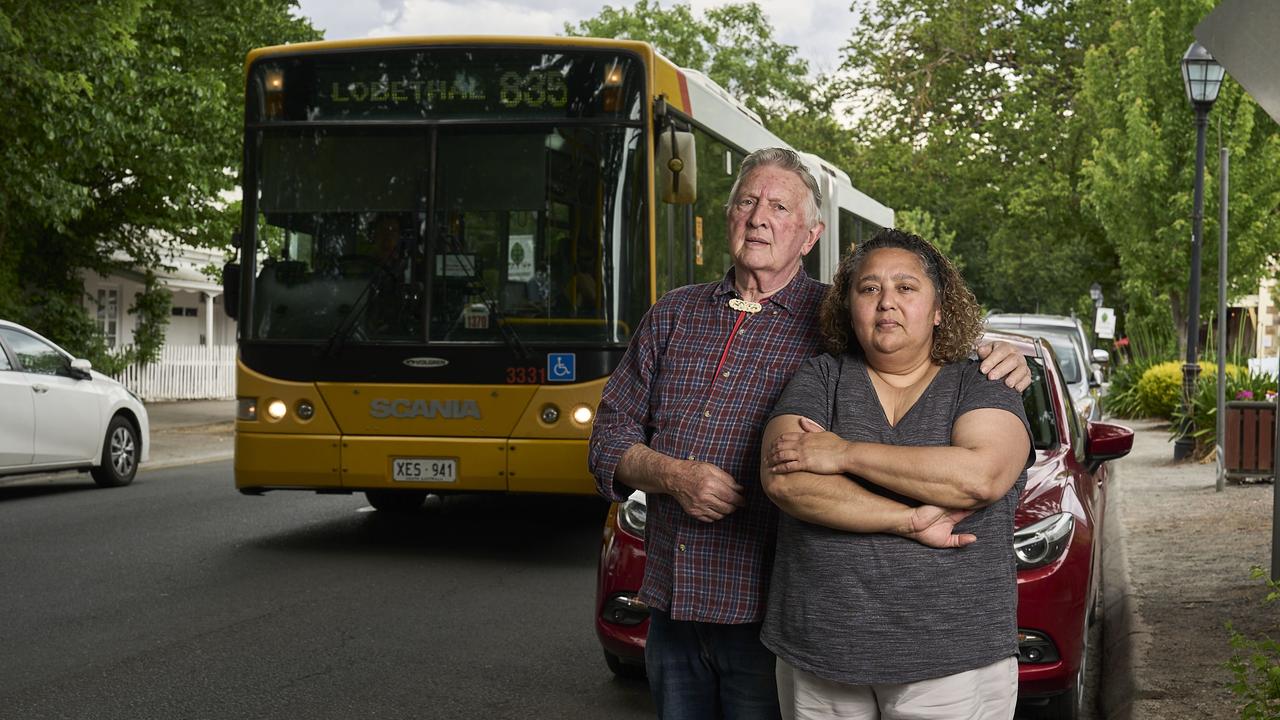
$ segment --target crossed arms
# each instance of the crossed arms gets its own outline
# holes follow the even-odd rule
[[[798,415],[780,415],[767,424],[762,444],[761,481],[766,494],[787,514],[805,521],[849,532],[898,534],[935,547],[954,547],[974,542],[973,534],[952,535],[953,526],[973,512],[1002,498],[1017,480],[1029,453],[1029,438],[1020,420],[1012,413],[995,408],[968,411],[954,422],[951,446],[899,446],[847,441]],[[925,504],[914,508],[869,491],[848,476],[855,475],[877,485]]]

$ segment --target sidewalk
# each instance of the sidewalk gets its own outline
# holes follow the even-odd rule
[[[1104,601],[1102,707],[1106,720],[1237,718],[1236,699],[1228,687],[1233,678],[1223,665],[1231,655],[1226,621],[1253,638],[1264,632],[1280,638],[1280,607],[1262,608],[1263,584],[1249,578],[1250,566],[1270,567],[1272,485],[1228,483],[1223,493],[1215,492],[1216,465],[1173,462],[1167,423],[1116,420],[1136,431],[1133,452],[1113,466],[1104,531]]]
[[[196,401],[162,402],[147,405],[151,434],[151,451],[149,461],[140,467],[140,471],[228,459],[232,459],[234,448],[234,424],[236,405],[235,400],[204,400]]]

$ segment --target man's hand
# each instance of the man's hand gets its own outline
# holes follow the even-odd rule
[[[1021,392],[1031,385],[1031,375],[1024,355],[1013,346],[1003,341],[978,345],[976,349],[981,362],[980,369],[991,380],[1004,379],[1005,384]]]
[[[955,525],[971,514],[970,510],[952,510],[930,505],[923,505],[913,509],[908,521],[908,525],[904,532],[900,533],[903,537],[914,540],[926,546],[941,549],[963,547],[976,541],[976,536],[968,533],[954,534]]]
[[[804,471],[817,474],[834,475],[843,474],[843,456],[849,444],[834,433],[826,432],[817,422],[801,417],[800,422],[802,433],[791,432],[780,435],[775,441],[769,451],[766,459],[771,471],[778,474]]]
[[[699,461],[677,460],[671,477],[665,483],[668,493],[678,501],[686,513],[698,520],[705,522],[718,521],[746,504],[742,486],[737,483],[734,478],[715,465]]]

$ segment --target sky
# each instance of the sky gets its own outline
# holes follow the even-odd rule
[[[467,34],[555,35],[563,33],[564,22],[574,23],[595,16],[605,5],[633,7],[634,0],[299,0],[301,14],[309,18],[315,27],[324,31],[326,40],[405,35]],[[830,72],[839,67],[841,48],[851,35],[854,16],[850,9],[851,0],[756,0],[775,27],[775,40],[797,47],[799,55],[808,61],[812,72]],[[697,14],[710,7],[725,4],[725,0],[685,0]],[[677,0],[664,0],[660,6],[667,8],[677,4]]]

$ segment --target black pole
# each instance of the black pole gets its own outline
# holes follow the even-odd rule
[[[1204,176],[1208,105],[1203,103],[1195,103],[1195,119],[1197,139],[1193,209],[1193,225],[1187,318],[1186,361],[1183,367],[1183,421],[1179,435],[1174,445],[1174,460],[1182,460],[1191,455],[1195,445],[1192,434],[1194,430],[1194,398],[1200,369],[1197,360],[1199,320],[1198,316],[1202,235],[1203,230]]]

